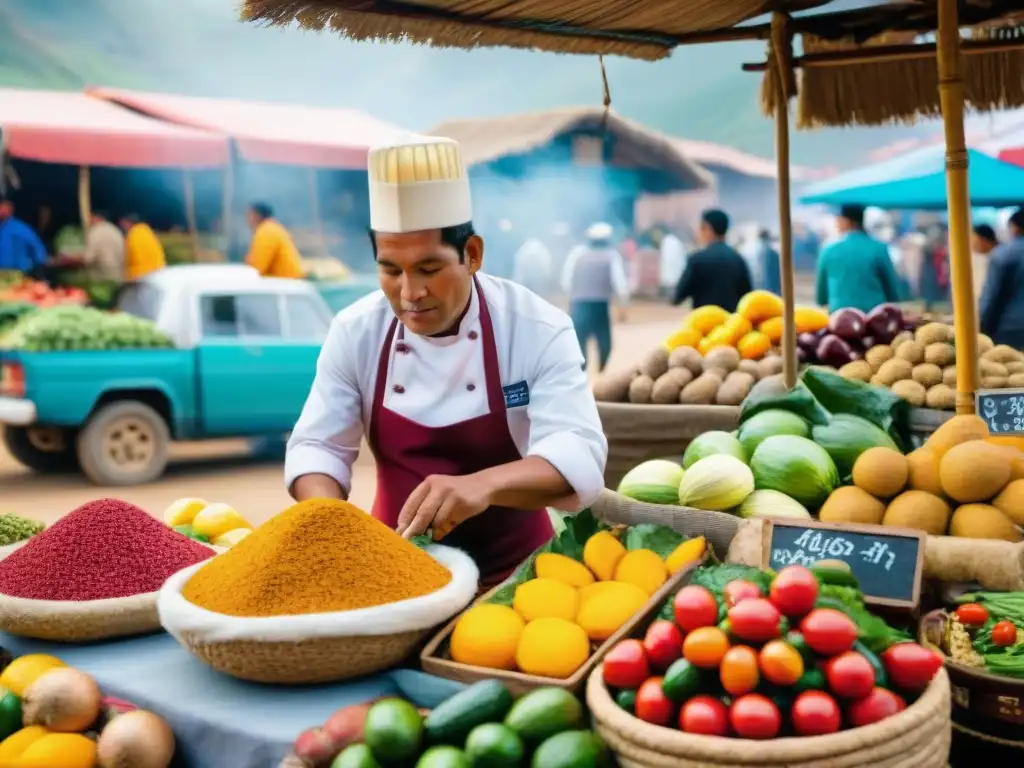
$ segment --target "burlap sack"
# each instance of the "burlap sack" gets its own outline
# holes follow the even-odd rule
[[[598,402],[598,409],[604,432],[609,442],[609,452],[605,475],[605,485],[609,488],[616,488],[624,475],[636,465],[648,459],[681,456],[691,441],[700,434],[713,430],[733,431],[738,427],[740,408],[730,406],[641,405]]]

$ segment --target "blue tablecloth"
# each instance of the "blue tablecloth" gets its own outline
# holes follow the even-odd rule
[[[397,670],[339,684],[301,687],[271,686],[243,682],[217,673],[187,653],[167,633],[113,642],[84,645],[70,645],[29,640],[0,633],[0,645],[16,656],[31,653],[48,653],[93,676],[106,694],[118,697],[164,717],[179,739],[174,768],[273,768],[287,754],[296,736],[307,728],[319,726],[338,708],[386,695],[402,695],[422,707],[432,707],[462,688],[461,684],[412,670]]]

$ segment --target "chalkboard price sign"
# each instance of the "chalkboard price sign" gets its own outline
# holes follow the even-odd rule
[[[915,609],[919,601],[926,533],[917,530],[867,525],[834,525],[813,521],[781,520],[766,520],[763,530],[762,549],[762,566],[776,571],[789,565],[809,566],[821,560],[839,560],[848,564],[858,582],[868,604]]]
[[[1024,389],[1004,389],[1002,390],[979,390],[976,394],[976,408],[978,415],[987,423],[990,434],[1024,434]]]

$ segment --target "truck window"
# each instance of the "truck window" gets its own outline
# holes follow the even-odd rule
[[[204,296],[200,298],[201,329],[203,337],[230,337],[247,336],[282,337],[279,297],[275,294],[241,294],[243,295]]]
[[[291,295],[285,295],[285,315],[286,337],[295,340],[322,342],[326,337],[330,323],[330,317],[315,300],[307,296]]]
[[[117,308],[122,311],[147,320],[156,322],[161,304],[161,293],[160,289],[152,285],[144,283],[129,283],[122,287],[118,297]]]

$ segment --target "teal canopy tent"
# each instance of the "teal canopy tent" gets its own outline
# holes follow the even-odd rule
[[[929,146],[886,161],[847,172],[805,188],[799,202],[805,204],[856,205],[873,206],[885,209],[924,210],[945,210],[947,206],[945,167],[945,150],[943,146]],[[1024,204],[1024,168],[1001,161],[976,150],[969,150],[969,192],[972,207],[1000,208]]]

